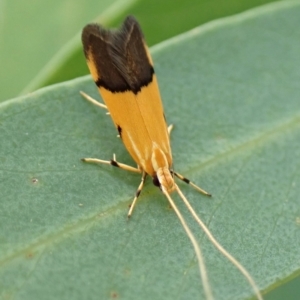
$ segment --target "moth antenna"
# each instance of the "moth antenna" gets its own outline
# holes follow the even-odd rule
[[[175,212],[192,244],[194,248],[196,255],[198,263],[200,273],[203,285],[205,295],[207,300],[213,300],[212,290],[211,289],[208,278],[204,260],[201,251],[200,247],[195,237],[191,231],[182,215],[175,204],[175,203],[163,186],[161,186],[162,191],[168,200],[172,208]]]
[[[215,246],[217,250],[231,262],[244,276],[246,278],[253,289],[258,300],[263,300],[263,298],[256,284],[250,274],[241,263],[236,260],[214,237],[205,224],[203,223],[194,210],[187,199],[176,184],[175,185],[176,190],[188,209],[194,218],[200,226],[214,246]]]

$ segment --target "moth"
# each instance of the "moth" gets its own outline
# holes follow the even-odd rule
[[[90,24],[84,27],[82,34],[83,49],[90,72],[95,83],[105,104],[100,103],[81,91],[83,96],[94,104],[108,111],[121,139],[127,150],[137,165],[137,168],[118,162],[114,154],[112,160],[104,160],[93,158],[84,158],[83,161],[92,163],[107,164],[132,172],[141,174],[141,181],[138,187],[128,213],[128,217],[130,217],[143,188],[146,177],[151,176],[154,185],[158,186],[169,202],[174,211],[177,215],[194,248],[197,258],[205,293],[208,300],[213,298],[200,248],[194,236],[170,195],[172,192],[176,191],[198,223],[203,229],[213,243],[246,277],[254,289],[258,299],[262,299],[258,289],[251,277],[242,265],[235,260],[214,238],[194,210],[175,181],[175,177],[190,185],[198,191],[207,196],[212,196],[172,168],[173,163],[170,142],[170,134],[174,125],[167,125],[152,59],[139,24],[133,16],[127,16],[120,30],[108,30],[96,24]]]

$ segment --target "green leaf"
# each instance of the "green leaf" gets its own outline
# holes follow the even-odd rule
[[[131,220],[127,221],[126,214],[140,180],[139,176],[112,167],[84,164],[79,159],[83,157],[97,157],[109,160],[115,152],[119,161],[134,165],[120,141],[109,117],[104,111],[86,102],[79,94],[80,89],[99,99],[95,86],[88,77],[45,88],[23,97],[4,102],[0,106],[1,161],[0,182],[1,197],[0,240],[0,299],[204,299],[204,294],[193,249],[178,220],[159,190],[147,181]],[[300,116],[299,103],[300,79],[299,56],[300,44],[299,33],[300,3],[285,1],[204,25],[155,47],[152,52],[168,122],[176,125],[172,134],[172,145],[174,168],[213,194],[213,198],[208,199],[182,183],[179,184],[187,198],[221,244],[245,266],[262,290],[270,290],[297,275],[300,269],[299,226],[300,212],[299,185],[300,155],[299,141]],[[253,291],[242,275],[213,247],[181,203],[179,197],[173,196],[200,243],[208,271],[208,275],[215,299],[247,299],[253,295]]]
[[[22,92],[22,90],[30,90],[29,86],[35,85],[35,82],[53,76],[57,71],[58,65],[62,65],[77,48],[78,55],[73,59],[78,58],[79,50],[80,39],[79,33],[85,24],[98,16],[100,12],[111,19],[117,17],[130,7],[135,0],[96,0],[88,1],[81,0],[73,1],[65,0],[41,1],[30,0],[23,2],[16,0],[12,0],[0,5],[0,11],[2,19],[1,28],[0,69],[5,71],[0,72],[1,93],[0,96],[1,100],[14,96]],[[77,64],[72,65],[73,74],[77,74],[78,70]],[[82,67],[84,59],[79,56],[79,62]]]
[[[67,0],[41,1],[29,0],[23,2],[12,0],[0,5],[1,28],[0,69],[4,70],[0,74],[0,101],[35,90],[40,87],[74,78],[88,73],[80,44],[80,33],[84,25],[95,19],[106,25],[118,25],[127,14],[134,14],[141,23],[149,44],[153,44],[180,33],[213,19],[239,12],[264,3],[271,2],[271,0],[227,0],[225,4],[220,0],[209,1],[187,0],[183,1],[163,0],[94,0],[86,1],[82,0],[72,1]]]

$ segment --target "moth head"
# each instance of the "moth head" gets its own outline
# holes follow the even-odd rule
[[[153,177],[153,181],[154,185],[158,186],[162,189],[163,189],[169,193],[172,193],[175,189],[175,184],[174,179],[169,169],[170,168],[164,167],[163,168],[159,168],[156,173],[156,176]]]

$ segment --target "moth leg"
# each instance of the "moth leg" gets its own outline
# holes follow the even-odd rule
[[[135,168],[125,164],[121,163],[116,160],[116,156],[117,155],[113,154],[113,159],[111,160],[102,160],[94,158],[82,158],[81,160],[84,162],[100,164],[112,165],[112,166],[116,167],[132,172],[138,173],[142,173],[142,170],[138,168]]]
[[[188,179],[186,178],[182,175],[176,172],[172,171],[170,172],[175,175],[178,178],[186,183],[190,185],[198,191],[203,194],[207,196],[211,196],[211,194],[207,192],[192,182]]]
[[[130,208],[128,212],[128,218],[130,218],[138,198],[139,197],[144,185],[145,180],[147,176],[147,173],[142,170],[139,166],[136,168],[130,166],[119,162],[116,160],[116,156],[117,155],[113,154],[113,159],[111,160],[102,160],[94,158],[86,158],[80,159],[84,162],[100,164],[105,164],[120,168],[124,170],[133,172],[138,173],[142,173],[142,177],[134,198],[132,204],[131,202]]]
[[[130,218],[132,214],[134,208],[136,204],[138,197],[139,197],[144,185],[145,180],[147,176],[147,173],[143,171],[142,177],[141,180],[140,185],[139,185],[134,198],[132,204],[131,203],[130,208],[128,212],[128,218]]]
[[[102,108],[108,110],[106,105],[103,104],[99,102],[87,94],[82,91],[80,91],[80,94],[87,100],[93,104]],[[109,115],[109,112],[108,113]]]
[[[171,132],[174,127],[174,125],[172,124],[170,124],[167,129],[168,131],[169,137],[171,134]]]

